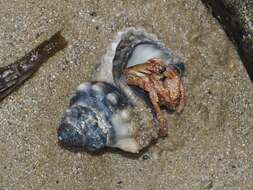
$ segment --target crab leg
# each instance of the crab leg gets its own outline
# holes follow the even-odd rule
[[[174,70],[166,70],[166,72],[164,72],[164,75],[168,78],[170,79],[177,78],[177,88],[180,93],[179,102],[171,102],[171,103],[175,108],[177,113],[183,112],[182,111],[186,103],[186,95],[184,87],[182,83],[181,77],[177,75],[176,74],[176,73],[172,71]],[[166,82],[168,82],[167,80]]]
[[[162,136],[166,136],[168,132],[168,129],[165,123],[166,123],[166,121],[162,112],[160,108],[159,102],[159,98],[156,93],[155,91],[149,91],[149,96],[153,106],[157,115],[157,117],[160,123],[160,135]]]
[[[176,113],[181,113],[186,104],[186,97],[187,99],[185,89],[182,83],[180,83],[180,90],[181,94],[180,92],[181,95],[179,104],[176,110],[178,112]]]

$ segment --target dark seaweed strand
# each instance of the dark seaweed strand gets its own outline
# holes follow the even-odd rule
[[[214,16],[222,25],[230,39],[234,42],[237,47],[237,49],[247,71],[252,82],[253,82],[253,28],[247,25],[247,16],[252,23],[253,19],[253,0],[242,0],[238,1],[234,0],[201,0],[212,12]]]
[[[0,101],[1,101],[12,92],[19,87],[37,71],[40,66],[56,53],[66,47],[67,43],[64,37],[62,36],[60,31],[56,33],[51,37],[51,38],[45,41],[28,53],[23,57],[12,64],[4,67],[0,67]]]

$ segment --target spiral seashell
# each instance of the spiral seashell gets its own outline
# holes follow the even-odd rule
[[[147,94],[142,89],[128,85],[123,73],[125,69],[143,63],[152,58],[158,58],[163,60],[172,66],[180,74],[184,72],[184,64],[160,41],[154,35],[146,33],[143,29],[128,28],[122,32],[119,32],[103,57],[101,63],[97,68],[91,81],[79,85],[76,91],[71,97],[69,107],[65,112],[58,130],[58,137],[59,141],[65,144],[73,146],[82,146],[91,151],[95,151],[106,147],[115,147],[129,152],[136,153],[149,145],[151,141],[158,138],[159,130],[159,123],[155,115]]]

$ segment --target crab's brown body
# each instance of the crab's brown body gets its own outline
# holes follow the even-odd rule
[[[124,73],[128,84],[136,86],[148,92],[152,104],[156,113],[161,126],[160,131],[161,136],[167,136],[167,128],[163,113],[161,111],[160,106],[165,106],[178,112],[181,112],[184,106],[186,101],[186,97],[185,90],[182,83],[180,74],[171,66],[165,62],[161,59],[154,58],[149,60],[145,63],[130,67],[126,69]]]

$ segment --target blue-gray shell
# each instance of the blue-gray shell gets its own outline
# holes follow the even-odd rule
[[[138,55],[141,55],[144,61],[149,59],[156,54],[151,51],[147,48],[142,51],[141,47],[147,46],[152,49],[158,52],[158,57],[163,59],[169,64],[173,66],[180,74],[184,72],[184,65],[177,57],[173,55],[171,50],[165,47],[166,46],[153,35],[147,33],[142,29],[129,28],[122,32],[119,32],[103,57],[101,63],[96,69],[94,74],[91,80],[96,82],[85,83],[79,86],[70,100],[70,106],[65,112],[58,130],[58,137],[59,141],[71,146],[83,146],[92,151],[101,149],[106,146],[119,148],[123,150],[135,153],[147,146],[158,137],[159,127],[157,119],[154,114],[147,94],[142,90],[133,87],[129,87],[126,82],[123,75],[123,70],[131,64],[141,64],[143,60],[139,60]]]
[[[100,149],[109,144],[113,144],[115,139],[115,133],[112,122],[112,118],[113,114],[129,106],[131,107],[132,105],[124,95],[124,93],[114,86],[105,82],[88,82],[80,85],[70,99],[70,104],[63,117],[60,126],[58,130],[58,139],[62,142],[69,145],[76,146],[84,146],[88,149],[92,151]]]

